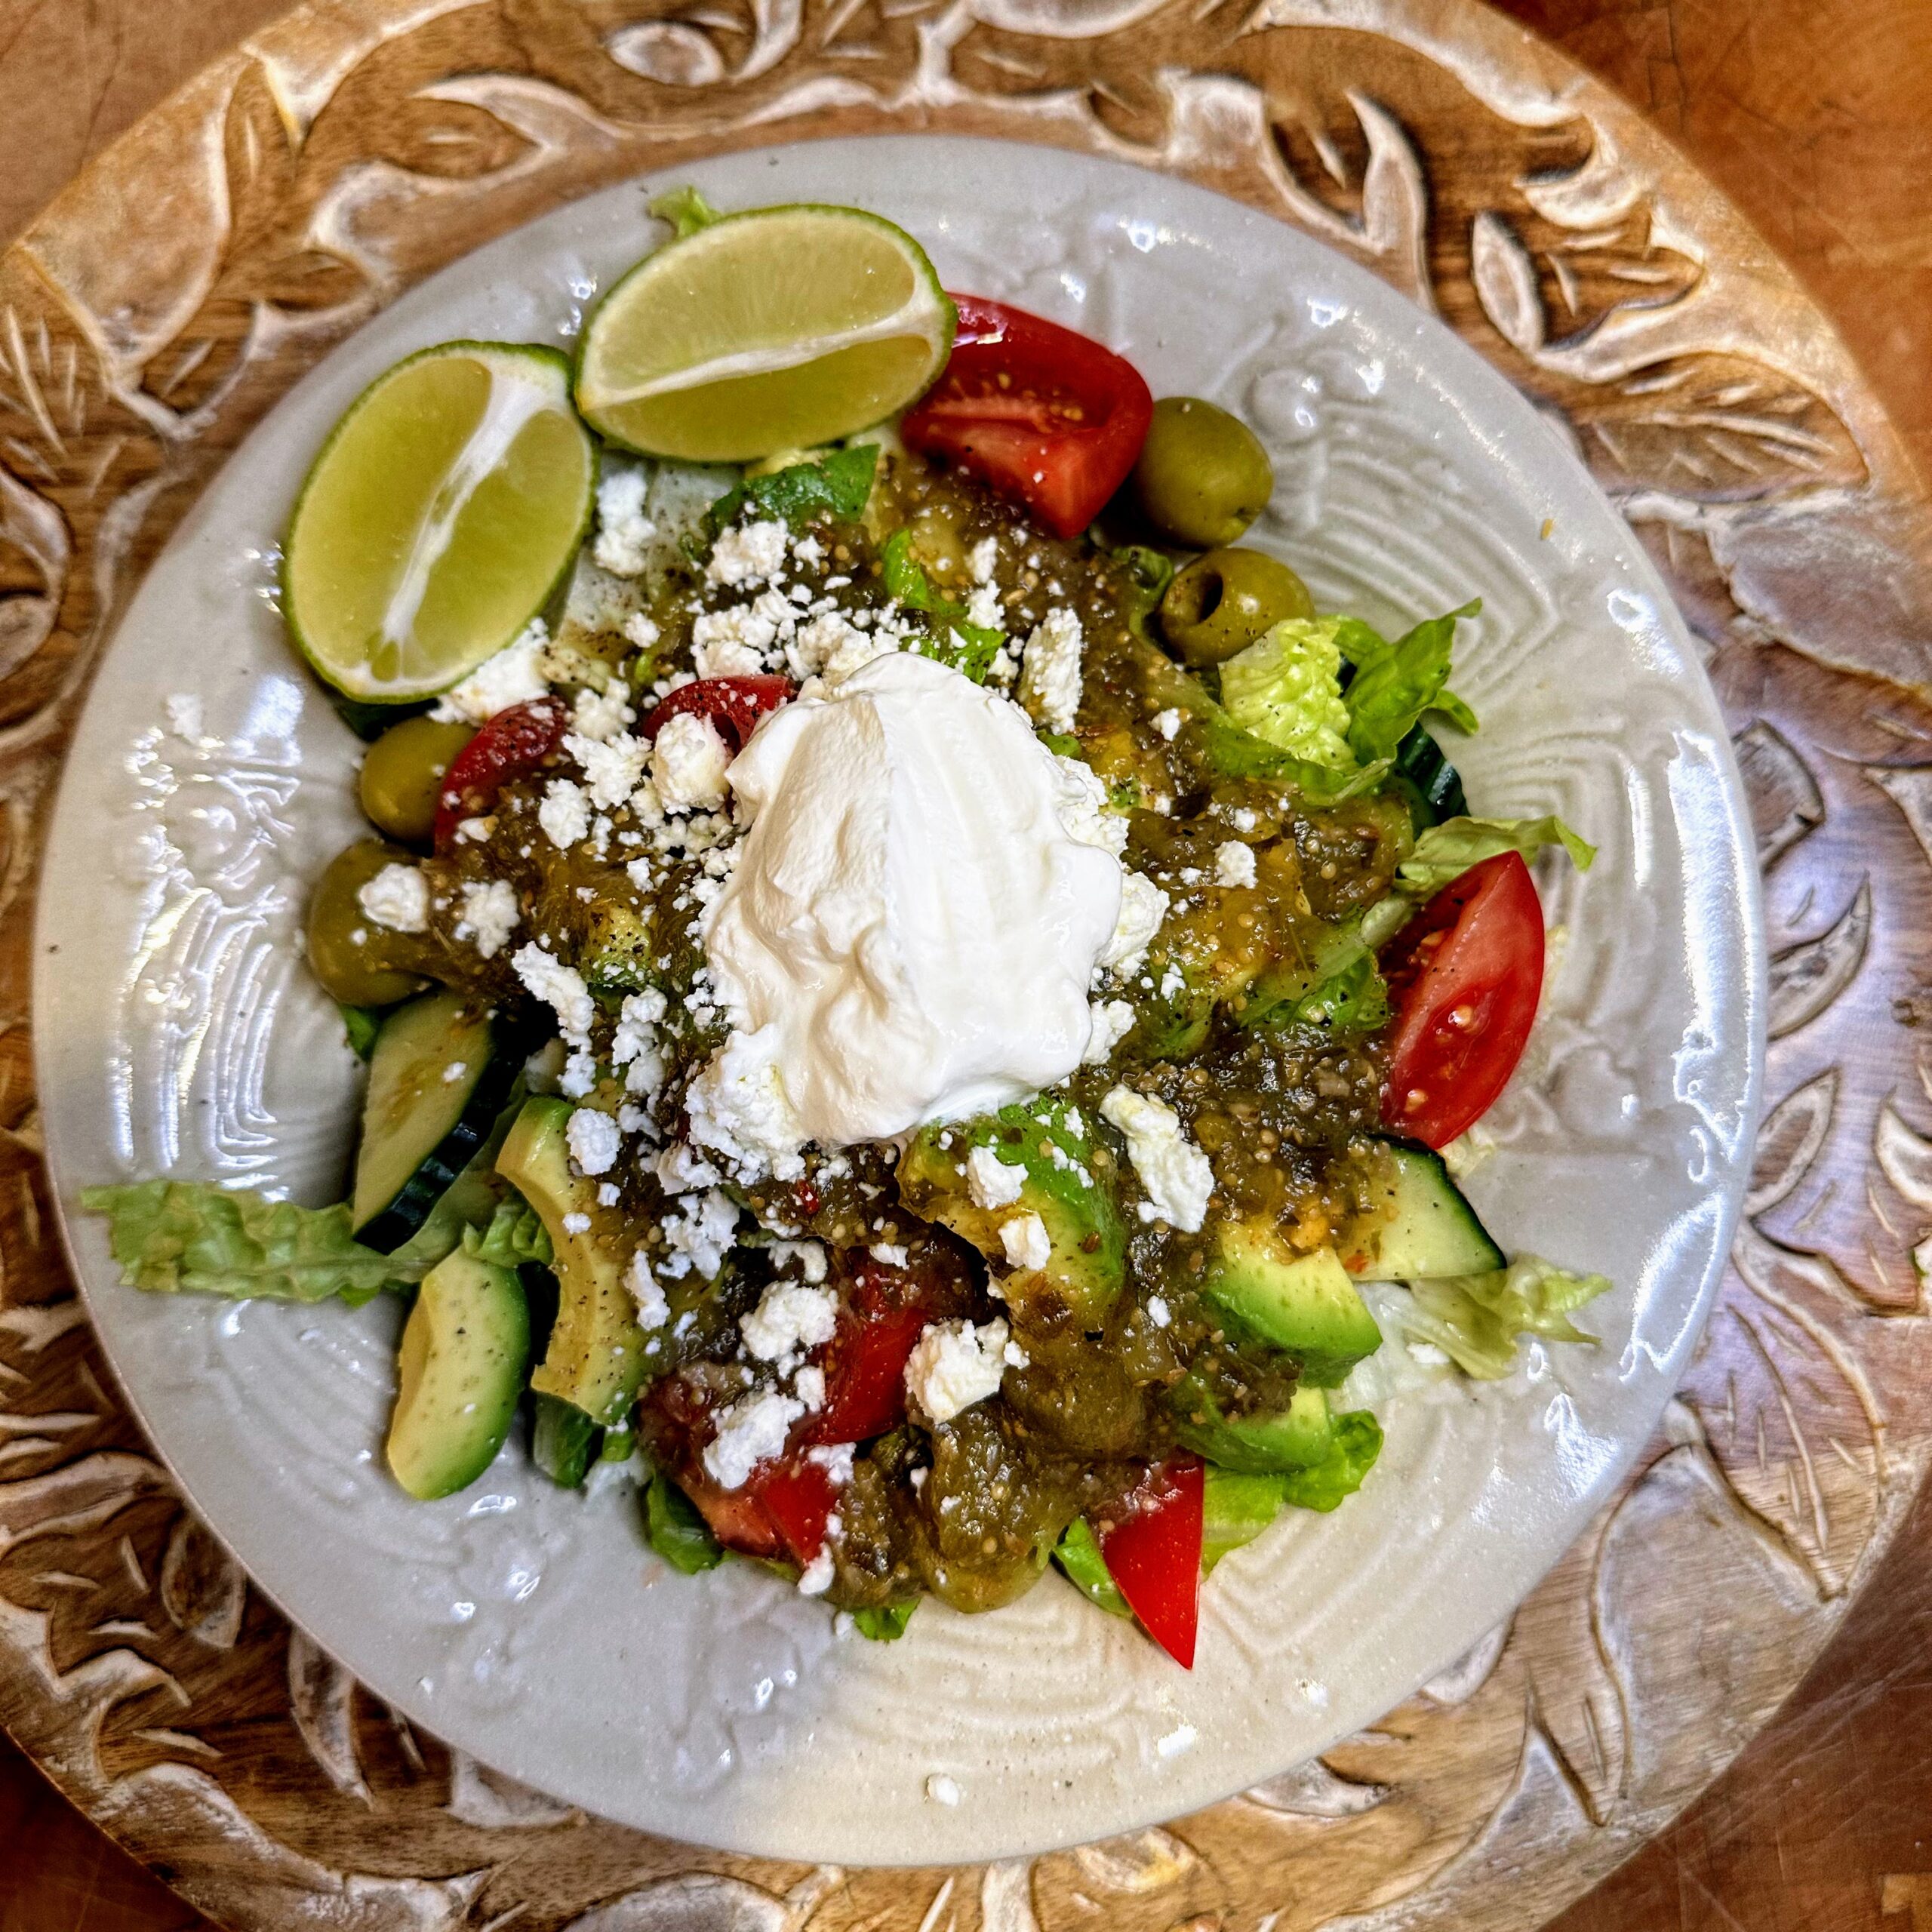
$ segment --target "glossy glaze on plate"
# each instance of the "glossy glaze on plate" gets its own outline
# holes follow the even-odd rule
[[[1205,1594],[1200,1664],[1187,1676],[1051,1578],[1014,1610],[973,1620],[928,1606],[897,1646],[836,1638],[823,1610],[742,1565],[688,1584],[641,1548],[623,1491],[563,1494],[510,1456],[472,1492],[433,1506],[410,1503],[380,1469],[395,1312],[170,1303],[118,1288],[97,1227],[72,1222],[94,1318],[146,1422],[192,1496],[266,1589],[365,1681],[457,1746],[571,1802],[670,1835],[766,1854],[878,1863],[1004,1857],[1161,1819],[1269,1776],[1371,1718],[1488,1631],[1561,1552],[1656,1422],[1709,1302],[1741,1192],[1761,1053],[1762,957],[1754,870],[1730,750],[1695,655],[1648,564],[1554,430],[1451,336],[1337,255],[1228,201],[1118,165],[986,143],[915,138],[764,152],[681,170],[724,206],[790,198],[857,201],[912,227],[949,284],[1017,300],[1114,341],[1161,390],[1204,392],[1241,411],[1269,442],[1283,485],[1260,537],[1292,558],[1322,601],[1389,623],[1484,596],[1457,681],[1485,725],[1463,762],[1477,809],[1502,815],[1555,807],[1601,848],[1588,881],[1555,877],[1548,909],[1571,937],[1527,1063],[1491,1124],[1503,1149],[1470,1183],[1478,1208],[1525,1247],[1612,1275],[1619,1291],[1590,1310],[1601,1349],[1561,1351],[1491,1389],[1432,1380],[1392,1349],[1384,1460],[1361,1497],[1335,1517],[1292,1521],[1222,1565]],[[268,551],[317,437],[362,383],[407,349],[457,334],[559,340],[575,306],[654,238],[634,186],[583,201],[470,257],[398,302],[295,389],[214,482],[134,600],[82,722],[49,854],[51,876],[115,855],[112,886],[47,900],[42,934],[69,964],[38,986],[44,1088],[60,1192],[126,1173],[232,1174],[332,1198],[349,1140],[355,1069],[294,943],[305,880],[352,827],[354,744],[288,655],[265,593]],[[956,1805],[928,1796],[932,1777],[957,1783]]]

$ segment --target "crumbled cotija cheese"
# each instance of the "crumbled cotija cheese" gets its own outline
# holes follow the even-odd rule
[[[1145,875],[1128,869],[1123,875],[1121,909],[1115,932],[1101,955],[1100,964],[1122,982],[1133,977],[1144,962],[1147,949],[1165,918],[1170,903],[1168,894]]]
[[[723,739],[710,718],[685,712],[670,718],[657,734],[653,748],[651,776],[657,795],[666,811],[678,812],[698,808],[712,810],[723,803],[727,795],[726,772],[731,758]]]
[[[823,1345],[831,1340],[836,1324],[838,1305],[836,1295],[831,1288],[780,1280],[768,1285],[756,1308],[740,1318],[739,1325],[746,1350],[756,1360],[769,1362]]]
[[[465,721],[479,724],[513,705],[548,694],[549,633],[541,620],[534,620],[515,641],[488,659],[442,697],[429,714],[439,721]]]
[[[1014,1268],[1036,1271],[1044,1268],[1051,1257],[1051,1244],[1043,1220],[1038,1214],[1029,1212],[1001,1224],[999,1232],[1006,1259]]]
[[[792,1426],[807,1412],[802,1401],[773,1390],[744,1396],[723,1412],[715,1439],[704,1448],[702,1460],[707,1472],[724,1490],[740,1488],[758,1463],[781,1454]]]
[[[460,917],[453,932],[457,940],[470,940],[481,959],[491,959],[500,950],[520,921],[520,910],[514,889],[507,880],[497,879],[485,883],[466,881],[461,889]]]
[[[977,1146],[971,1149],[965,1160],[965,1171],[970,1195],[977,1205],[987,1211],[1011,1204],[1019,1199],[1025,1178],[1023,1168],[1001,1161],[993,1146]]]
[[[1101,1103],[1101,1115],[1126,1137],[1129,1158],[1149,1198],[1139,1208],[1142,1220],[1164,1220],[1180,1232],[1193,1232],[1201,1229],[1214,1185],[1213,1171],[1207,1155],[1187,1137],[1175,1112],[1158,1100],[1121,1085],[1112,1089]]]
[[[968,1407],[997,1392],[1010,1355],[1007,1322],[997,1318],[977,1328],[967,1319],[928,1325],[907,1361],[904,1376],[908,1393],[934,1425],[948,1422]]]
[[[539,824],[557,848],[565,850],[583,840],[589,832],[590,808],[583,789],[572,780],[556,778],[548,783],[538,813]]]
[[[1216,854],[1216,882],[1227,888],[1253,888],[1257,883],[1257,863],[1253,848],[1241,842],[1231,840],[1220,844]]]
[[[1029,636],[1025,645],[1019,694],[1020,701],[1038,721],[1052,731],[1065,734],[1073,731],[1083,688],[1081,660],[1083,638],[1079,619],[1073,611],[1064,606],[1053,608]]]
[[[412,865],[390,863],[359,888],[356,900],[363,913],[374,924],[390,931],[408,934],[420,933],[427,928],[429,906],[428,884],[421,870]]]
[[[572,1114],[566,1130],[566,1139],[572,1155],[583,1174],[592,1177],[605,1174],[614,1164],[622,1142],[617,1121],[608,1113],[590,1109],[579,1109]]]
[[[593,561],[601,568],[619,576],[636,577],[646,568],[656,528],[644,510],[648,478],[642,469],[628,467],[609,470],[600,481],[597,494],[598,534],[592,550]]]

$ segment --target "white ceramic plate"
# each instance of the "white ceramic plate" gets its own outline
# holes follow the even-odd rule
[[[1482,595],[1455,680],[1484,728],[1458,755],[1478,811],[1509,816],[1558,809],[1601,848],[1589,880],[1552,869],[1546,898],[1568,945],[1524,1068],[1488,1124],[1501,1145],[1470,1191],[1507,1243],[1611,1275],[1617,1292],[1588,1311],[1600,1348],[1531,1351],[1511,1381],[1475,1387],[1385,1349],[1377,1393],[1389,1442],[1367,1488],[1332,1517],[1294,1512],[1212,1578],[1191,1675],[1051,1577],[1015,1608],[972,1620],[926,1604],[897,1645],[836,1635],[829,1614],[749,1565],[682,1579],[643,1546],[628,1488],[560,1493],[511,1450],[474,1489],[436,1506],[410,1502],[380,1466],[398,1310],[171,1301],[118,1287],[101,1226],[74,1206],[87,1182],[161,1174],[231,1177],[318,1202],[341,1195],[358,1072],[299,955],[305,881],[359,828],[350,783],[359,749],[289,652],[267,593],[272,552],[306,465],[329,424],[368,380],[408,351],[451,337],[565,340],[586,299],[657,239],[636,184],[588,198],[463,260],[396,303],[294,389],[217,478],[135,597],[83,717],[55,819],[40,916],[36,1032],[51,1157],[92,1314],[119,1375],[183,1487],[266,1590],[377,1693],[455,1746],[560,1798],[656,1832],[755,1854],[848,1863],[949,1863],[1017,1855],[1166,1819],[1278,1773],[1379,1715],[1497,1625],[1574,1537],[1652,1429],[1697,1334],[1726,1250],[1746,1164],[1761,1053],[1762,938],[1746,816],[1721,718],[1680,620],[1630,535],[1552,427],[1448,331],[1324,247],[1210,192],[1115,163],[1002,144],[913,137],[785,147],[694,165],[687,175],[725,208],[797,198],[859,203],[903,223],[928,245],[947,285],[1017,300],[1121,346],[1162,392],[1218,397],[1268,439],[1281,483],[1260,539],[1291,557],[1327,607],[1397,625]]]

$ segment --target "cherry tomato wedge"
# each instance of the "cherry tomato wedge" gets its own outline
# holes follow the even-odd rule
[[[653,740],[665,724],[678,715],[694,714],[710,718],[734,751],[741,751],[763,716],[794,697],[797,688],[787,676],[773,675],[724,677],[696,680],[672,691],[645,717],[638,729],[644,738]]]
[[[1482,861],[1440,891],[1385,952],[1382,963],[1395,1014],[1381,1112],[1386,1125],[1437,1149],[1456,1138],[1491,1106],[1517,1066],[1536,1017],[1544,971],[1545,935],[1542,910],[1529,870],[1520,855],[1510,851]]]
[[[938,382],[901,421],[901,432],[909,447],[952,463],[996,489],[1020,499],[1054,534],[1067,540],[1083,531],[1124,480],[1138,456],[1152,417],[1152,398],[1145,380],[1124,359],[1084,335],[1022,310],[974,296],[954,295],[959,322],[950,358]]]
[[[1131,1500],[1131,1513],[1098,1539],[1109,1573],[1149,1635],[1185,1668],[1192,1669],[1195,1651],[1204,1516],[1204,1466],[1189,1457],[1157,1467]]]
[[[448,853],[462,820],[487,813],[502,786],[534,771],[555,751],[571,721],[571,709],[557,697],[543,697],[512,706],[489,718],[451,762],[445,777],[433,830],[434,849],[439,855]]]

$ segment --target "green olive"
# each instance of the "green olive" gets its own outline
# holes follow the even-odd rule
[[[417,715],[393,725],[371,746],[364,759],[358,786],[362,810],[380,832],[411,843],[427,844],[432,832],[442,782],[451,764],[474,734],[474,728],[463,723],[440,723],[426,715]]]
[[[390,863],[414,863],[415,855],[380,840],[358,841],[337,856],[318,880],[311,897],[307,921],[308,957],[315,976],[330,996],[346,1004],[375,1007],[392,1004],[420,990],[427,981],[412,968],[426,951],[423,942],[411,935],[393,933],[370,921],[358,901],[359,889]]]
[[[1312,617],[1314,602],[1303,581],[1288,567],[1262,552],[1241,549],[1217,549],[1200,556],[1177,574],[1164,595],[1159,609],[1161,628],[1168,641],[1183,663],[1197,667],[1226,662],[1283,619]]]
[[[1254,433],[1235,417],[1212,403],[1189,397],[1169,397],[1156,403],[1148,433],[1134,469],[1134,481],[1145,515],[1158,530],[1177,543],[1204,549],[1235,542],[1266,506],[1275,482],[1268,455]]]

